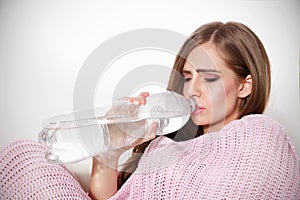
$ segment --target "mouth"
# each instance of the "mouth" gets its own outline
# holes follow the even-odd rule
[[[205,110],[205,107],[201,106],[197,106],[196,110],[191,114],[194,115],[201,113]]]

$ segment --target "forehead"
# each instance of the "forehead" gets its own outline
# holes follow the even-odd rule
[[[189,54],[186,61],[184,68],[188,68],[192,67],[196,69],[206,69],[222,71],[222,70],[226,65],[224,61],[221,58],[214,45],[209,43],[205,43],[194,48]]]

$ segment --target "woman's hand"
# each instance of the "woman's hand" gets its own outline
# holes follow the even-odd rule
[[[121,101],[121,103],[113,104],[112,108],[107,112],[106,116],[113,121],[115,117],[116,118],[122,116],[126,118],[130,118],[132,122],[121,122],[111,123],[107,126],[109,135],[109,149],[116,151],[121,153],[131,148],[154,138],[156,131],[157,127],[157,123],[153,123],[149,125],[147,120],[139,119],[138,114],[138,108],[142,105],[146,105],[146,99],[150,94],[147,92],[142,92],[139,96],[135,97],[126,98],[126,101],[128,101],[128,104]]]

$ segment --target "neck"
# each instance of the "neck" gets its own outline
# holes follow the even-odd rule
[[[218,132],[226,125],[222,123],[223,124],[214,124],[214,125],[212,124],[207,126],[203,126],[203,130],[204,134],[214,132]]]
[[[216,122],[216,123],[203,126],[203,128],[204,134],[212,132],[219,132],[225,125],[238,118],[238,115],[236,114],[229,118]]]

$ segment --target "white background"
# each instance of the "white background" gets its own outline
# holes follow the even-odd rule
[[[300,2],[296,0],[209,0],[203,1],[197,0],[177,1],[155,0],[148,1],[138,0],[111,1],[47,0],[0,0],[0,113],[0,148],[15,139],[30,139],[37,140],[37,134],[42,128],[42,120],[57,114],[72,111],[74,86],[78,72],[88,55],[103,42],[118,34],[138,28],[159,28],[172,30],[188,36],[202,24],[213,21],[239,21],[249,26],[260,38],[264,44],[272,64],[272,89],[270,102],[266,113],[280,122],[289,129],[289,134],[299,153],[300,149],[300,135],[299,79]],[[173,62],[169,55],[151,57],[149,53],[148,60],[138,54],[122,58],[124,63],[135,59],[137,63],[144,64],[154,63],[172,66]],[[109,100],[113,87],[95,94],[95,99]],[[110,79],[117,81],[122,75],[111,73],[114,77]]]

